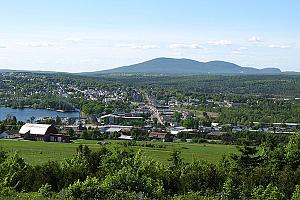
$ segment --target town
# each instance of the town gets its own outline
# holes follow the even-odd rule
[[[251,97],[233,100],[237,96],[226,98],[226,96],[201,95],[197,98],[196,94],[184,95],[179,91],[171,93],[166,89],[163,93],[158,89],[149,89],[129,86],[122,84],[113,84],[109,82],[100,82],[94,79],[82,80],[77,77],[50,76],[43,74],[33,74],[21,72],[2,72],[0,81],[1,89],[0,95],[1,99],[0,104],[5,107],[22,108],[46,109],[58,112],[79,112],[78,117],[43,116],[38,118],[34,116],[22,122],[18,122],[18,116],[3,116],[3,121],[13,121],[12,117],[16,117],[15,122],[11,124],[2,123],[0,138],[9,138],[66,142],[76,138],[93,139],[100,139],[111,138],[123,140],[158,140],[170,142],[175,141],[195,142],[200,141],[214,143],[222,143],[225,134],[240,132],[255,132],[292,135],[300,130],[300,124],[295,121],[288,121],[286,117],[279,121],[271,120],[263,116],[254,117],[250,116],[228,116],[229,111],[238,111],[249,107],[253,109],[255,105],[259,106],[263,103],[272,104],[283,104],[290,105],[299,104],[299,97]],[[50,134],[57,134],[56,139],[50,139],[42,127],[39,132],[39,124],[46,124],[56,129]],[[30,136],[24,137],[24,126]],[[245,118],[252,118],[254,121],[242,120]],[[227,120],[234,117],[236,121]],[[20,126],[11,126],[16,124]]]
[[[175,194],[187,187],[191,192],[201,184],[200,193],[181,194],[189,199],[202,194],[210,195],[209,190],[216,192],[222,191],[229,197],[236,198],[227,183],[238,184],[229,180],[239,177],[246,181],[249,172],[258,177],[262,174],[250,171],[261,164],[273,166],[275,162],[290,167],[297,167],[298,157],[297,144],[300,128],[300,114],[299,87],[286,86],[286,82],[300,83],[300,79],[285,76],[279,77],[260,76],[254,79],[250,76],[225,77],[213,76],[191,76],[187,77],[169,76],[134,76],[112,75],[96,77],[59,73],[1,72],[0,80],[0,170],[6,170],[4,177],[10,177],[10,173],[21,173],[27,176],[15,176],[4,183],[3,191],[11,191],[10,195],[26,195],[55,198],[59,195],[64,195],[63,187],[66,187],[66,196],[85,199],[88,193],[93,200],[99,192],[99,181],[111,181],[116,186],[122,179],[113,179],[116,170],[124,176],[133,175],[146,169],[145,175],[133,176],[124,185],[128,185],[130,181],[137,182],[139,186],[149,183],[144,178],[153,182],[147,191],[143,186],[132,192],[134,200],[140,190],[142,195],[155,199],[161,199],[164,194]],[[269,174],[269,167],[259,168],[270,179],[282,179]],[[115,195],[113,185],[107,190],[102,186],[106,196]],[[90,184],[94,192],[86,192],[81,184]],[[248,94],[240,94],[240,87],[247,84]],[[283,172],[278,165],[273,170],[291,174],[284,176],[295,177],[291,171]],[[277,194],[281,194],[275,186],[267,185],[266,191],[271,187]],[[122,192],[120,199],[128,199],[127,193]],[[265,87],[257,87],[258,82],[265,82]],[[248,174],[236,176],[236,174],[245,170]],[[175,179],[180,180],[180,184],[174,187]],[[158,187],[164,187],[164,191],[157,193]],[[196,178],[187,178],[186,171]],[[249,195],[255,189],[251,189],[245,189]],[[232,172],[233,176],[225,174],[228,170]],[[230,85],[238,83],[238,87],[230,87]],[[25,188],[29,193],[20,192]],[[16,185],[15,180],[23,180]],[[224,176],[232,177],[225,181]],[[66,186],[59,185],[61,180]],[[40,178],[34,174],[43,174]],[[215,88],[210,91],[204,88]],[[90,174],[94,179],[87,178]],[[20,166],[14,168],[5,166]],[[27,180],[34,180],[29,184]],[[294,194],[287,192],[289,196]]]
[[[167,1],[105,1],[37,0],[15,1],[1,1],[0,12],[1,25],[0,32],[0,200],[300,200],[300,22],[300,1],[293,0],[277,1],[263,1],[259,0],[243,1],[211,0]]]

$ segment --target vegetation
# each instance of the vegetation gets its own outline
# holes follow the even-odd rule
[[[296,76],[279,75],[269,76],[265,75],[255,76],[212,76],[108,75],[96,77],[88,77],[65,74],[20,73],[5,73],[0,76],[0,106],[25,107],[69,110],[80,109],[82,115],[86,117],[76,129],[71,128],[64,130],[75,142],[68,144],[50,143],[14,140],[0,140],[0,199],[60,199],[62,188],[68,199],[137,199],[141,191],[144,199],[220,199],[222,195],[226,199],[300,199],[300,134],[296,134],[300,129],[298,124],[286,124],[300,122],[300,103],[298,98],[300,94],[300,78]],[[190,142],[173,143],[150,141],[149,132],[153,131],[168,133],[172,128],[171,123],[193,130],[185,130],[177,133],[177,140]],[[124,134],[132,137],[134,141],[116,141],[122,132],[107,134],[97,128],[81,126],[90,123],[95,127],[102,123],[134,126],[131,130],[122,130]],[[16,117],[8,115],[6,120],[0,122],[0,131],[14,131],[19,129],[23,122],[18,122]],[[170,119],[166,116],[163,122],[158,121],[160,116],[152,120],[150,116],[160,108],[166,108],[166,113],[174,113]],[[59,125],[62,130],[65,125],[74,125],[75,121],[64,121],[58,117],[45,122]],[[118,114],[117,119],[103,117],[99,121],[99,117],[109,113]],[[142,113],[143,119],[126,120],[126,116],[135,116]]]
[[[195,159],[207,160],[209,162],[216,163],[220,161],[223,155],[227,155],[236,152],[235,146],[231,145],[205,144],[174,143],[150,142],[135,142],[135,144],[129,144],[125,141],[103,140],[109,144],[104,145],[108,148],[114,148],[115,144],[120,148],[131,149],[135,151],[142,150],[143,154],[149,158],[167,164],[170,153],[175,150],[180,151],[183,159],[186,162],[191,162]],[[0,147],[11,155],[13,155],[15,151],[30,164],[35,165],[48,162],[49,161],[62,161],[73,156],[77,147],[80,145],[86,145],[92,150],[96,150],[102,147],[98,144],[96,140],[77,140],[70,144],[60,143],[50,143],[30,141],[4,140],[0,140]],[[159,148],[163,146],[165,148]]]
[[[123,76],[109,76],[105,75],[99,77],[110,82],[115,82],[137,87],[150,88],[175,89],[185,93],[185,94],[189,93],[217,95],[221,94],[228,95],[232,94],[245,96],[249,95],[276,96],[291,96],[298,97],[300,93],[300,76],[280,75],[256,75],[234,76],[209,75],[191,76],[143,76],[139,75]]]
[[[132,75],[125,76],[109,75],[94,77],[77,76],[69,74],[43,74],[25,73],[7,74],[3,73],[0,77],[0,106],[17,107],[48,108],[49,109],[70,111],[76,109],[80,109],[85,116],[93,117],[116,112],[126,112],[131,111],[135,106],[129,102],[132,100],[132,94],[137,90],[141,91],[154,97],[159,100],[167,100],[171,98],[175,98],[181,103],[176,109],[196,113],[198,118],[203,120],[204,114],[208,112],[216,113],[215,117],[208,116],[209,120],[213,122],[228,123],[248,125],[252,122],[260,122],[264,123],[279,122],[296,122],[300,116],[300,101],[294,98],[300,96],[300,80],[299,76],[284,75],[230,76],[205,75],[193,76],[153,76]],[[233,107],[227,107],[216,105],[216,102],[223,102],[230,101],[239,104],[239,106]],[[178,115],[173,120],[179,122]],[[113,101],[105,99],[112,96]],[[188,126],[191,122],[186,122]]]
[[[280,145],[274,148],[262,144],[260,152],[256,147],[247,145],[239,147],[239,153],[231,154],[215,164],[204,161],[196,160],[188,163],[183,160],[179,151],[173,151],[169,157],[170,165],[164,165],[157,161],[145,159],[141,152],[117,147],[109,148],[103,146],[92,152],[88,146],[78,145],[77,153],[67,160],[59,162],[55,161],[49,161],[43,164],[33,165],[28,164],[19,154],[7,155],[2,149],[0,163],[1,197],[5,198],[28,195],[35,197],[40,196],[44,198],[55,198],[61,190],[65,187],[65,195],[70,199],[137,199],[141,191],[145,199],[221,199],[221,193],[227,199],[295,199],[299,196],[300,134],[292,136],[287,145]]]

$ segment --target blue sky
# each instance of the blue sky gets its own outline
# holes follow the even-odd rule
[[[0,0],[0,68],[13,69],[46,70],[75,72],[84,71],[93,71],[131,64],[158,57],[188,58],[202,61],[221,60],[233,62],[242,66],[269,67],[278,67],[284,70],[291,70],[300,71],[300,1],[294,0],[184,0],[113,0],[28,0],[24,1],[16,0]]]

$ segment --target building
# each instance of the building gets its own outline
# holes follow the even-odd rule
[[[112,114],[106,114],[108,115],[104,115],[99,118],[101,119],[98,119],[98,121],[104,124],[114,124],[118,123],[120,116]]]
[[[171,133],[156,132],[152,132],[149,134],[149,138],[158,140],[162,140],[164,142],[171,142],[173,141],[174,135],[170,134]]]
[[[106,125],[104,126],[100,126],[99,129],[101,133],[111,134],[114,133],[125,133],[130,132],[130,131],[133,127],[134,126],[129,126],[113,125]]]
[[[221,136],[225,134],[225,132],[215,131],[213,131],[207,134],[209,136]]]
[[[125,135],[121,134],[122,135],[117,138],[120,140],[133,140],[132,136]]]
[[[177,134],[182,133],[192,134],[197,132],[197,130],[195,129],[188,129],[184,127],[175,127],[170,129],[171,134],[177,136]]]
[[[12,131],[5,131],[1,133],[0,134],[0,139],[13,139],[18,138],[21,136],[17,133]]]
[[[69,142],[69,137],[63,134],[60,134],[56,128],[55,126],[48,124],[35,124],[25,123],[27,124],[23,125],[19,131],[20,134],[23,139],[27,140],[44,141],[49,142]]]

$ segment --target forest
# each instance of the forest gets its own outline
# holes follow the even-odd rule
[[[132,86],[146,88],[161,88],[166,89],[175,88],[182,92],[210,94],[239,94],[245,96],[249,95],[278,96],[299,96],[300,92],[300,76],[290,75],[219,75],[204,75],[184,76],[146,75],[119,75],[103,76],[99,75],[94,79],[103,80],[113,83],[119,83]]]

